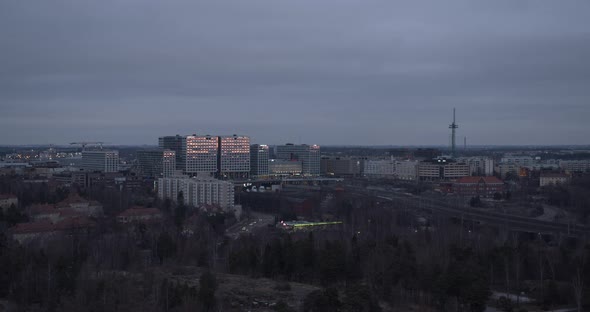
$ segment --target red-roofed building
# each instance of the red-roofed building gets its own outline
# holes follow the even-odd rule
[[[25,223],[20,223],[16,225],[9,230],[15,240],[22,244],[38,238],[41,239],[50,239],[59,234],[66,234],[74,232],[78,232],[78,233],[87,231],[95,227],[95,223],[87,218],[85,217],[76,216],[74,217],[66,218],[54,223],[47,219]]]
[[[159,210],[155,208],[151,208],[139,207],[136,206],[128,209],[119,214],[116,218],[118,223],[131,223],[135,222],[146,223],[159,223],[162,219],[162,214]]]
[[[467,177],[463,177],[454,182],[452,189],[453,193],[463,196],[469,196],[492,197],[496,193],[502,194],[505,190],[504,182],[496,177],[492,176],[471,176]]]
[[[44,220],[49,220],[56,223],[59,219],[59,211],[54,205],[46,204],[34,204],[27,209],[29,215],[32,219],[37,221]]]
[[[85,199],[81,197],[76,193],[70,195],[64,200],[56,205],[59,210],[65,209],[77,211],[81,215],[92,217],[101,217],[103,214],[103,208],[101,204],[95,201],[90,201]]]

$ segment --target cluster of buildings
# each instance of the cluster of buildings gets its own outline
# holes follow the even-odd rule
[[[158,139],[158,149],[137,151],[137,161],[138,169],[143,175],[153,177],[169,177],[177,175],[202,176],[206,175],[225,180],[244,180],[250,178],[260,178],[282,176],[320,176],[320,149],[319,145],[295,144],[288,144],[271,147],[261,144],[251,144],[249,137],[241,135],[217,136],[192,134],[188,135],[163,136]]]
[[[27,207],[25,210],[31,222],[21,223],[10,229],[13,238],[21,243],[25,243],[40,239],[43,240],[53,239],[57,236],[72,235],[88,235],[96,225],[96,219],[103,216],[103,207],[98,202],[85,200],[76,194],[70,196],[63,201],[55,205],[45,204],[38,204]]]

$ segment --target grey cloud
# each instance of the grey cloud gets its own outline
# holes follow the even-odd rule
[[[467,135],[474,144],[527,144],[587,143],[579,132],[590,132],[584,117],[590,115],[590,61],[590,23],[586,20],[590,3],[583,1],[497,1],[479,4],[472,1],[384,2],[348,1],[95,1],[7,2],[0,3],[0,143],[58,143],[87,137],[118,143],[154,144],[158,135],[197,132],[246,133],[259,143],[278,143],[296,139],[323,144],[447,144],[451,107],[459,108],[460,135]],[[561,124],[554,129],[546,128],[547,119]]]

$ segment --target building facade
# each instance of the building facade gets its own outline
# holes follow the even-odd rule
[[[158,195],[160,199],[170,199],[177,202],[180,193],[182,193],[184,204],[196,207],[200,207],[204,205],[216,205],[225,211],[229,211],[234,209],[234,186],[232,182],[219,180],[206,176],[198,176],[193,178],[183,177],[160,178],[158,181]]]
[[[119,155],[118,151],[110,150],[98,150],[96,151],[82,151],[82,157],[81,168],[87,171],[112,172],[119,172]]]
[[[277,159],[288,160],[294,160],[301,161],[302,167],[302,175],[309,176],[320,176],[321,159],[320,146],[316,145],[308,145],[304,144],[300,145],[290,144],[276,146],[276,155]]]
[[[176,169],[176,154],[173,150],[155,149],[150,150],[141,150],[137,152],[138,169],[142,174],[143,176],[152,177],[167,177],[172,175]]]
[[[468,177],[464,177],[457,180],[453,185],[453,192],[458,195],[463,196],[468,196],[473,197],[477,196],[484,197],[493,197],[497,193],[502,194],[505,190],[504,182],[501,180],[493,176],[472,176]]]
[[[368,177],[393,177],[395,173],[395,161],[392,159],[377,159],[379,160],[372,159],[368,159],[364,161],[363,170],[363,174]]]
[[[248,178],[250,171],[250,138],[247,136],[234,135],[230,136],[221,136],[218,138],[219,146],[217,156],[218,154],[218,169],[219,177],[226,179],[241,179]]]
[[[542,173],[540,176],[540,186],[543,187],[543,186],[556,185],[564,184],[568,183],[570,178],[569,175],[562,173]]]
[[[182,143],[181,160],[184,165],[182,171],[185,173],[190,175],[203,174],[215,175],[218,170],[218,159],[219,137],[207,135],[188,135],[181,138]]]
[[[561,168],[570,172],[589,172],[590,170],[590,159],[586,159],[584,160],[563,160],[559,161],[559,165]]]
[[[469,169],[469,165],[463,163],[459,163],[449,159],[443,158],[439,158],[435,160],[420,162],[417,166],[417,178],[423,181],[430,181],[451,180],[456,179],[470,175]]]
[[[336,157],[330,158],[326,157],[321,159],[321,173],[325,175],[334,176],[343,176],[352,177],[360,175],[363,168],[362,167],[363,165],[361,159],[351,158],[346,158]]]
[[[251,171],[250,172],[251,176],[259,177],[268,176],[269,174],[269,149],[268,145],[254,144],[250,146],[250,167]]]
[[[301,175],[303,166],[301,161],[296,160],[274,159],[270,159],[268,164],[269,176],[290,176]]]
[[[175,152],[175,162],[177,170],[184,170],[184,165],[185,165],[182,161],[182,150],[183,152],[182,143],[182,139],[183,137],[179,135],[173,136],[164,136],[158,138],[158,148],[165,150],[170,150]]]
[[[395,168],[395,178],[402,180],[408,180],[412,181],[417,179],[417,166],[419,162],[414,160],[403,160],[401,161],[396,161],[394,166]]]

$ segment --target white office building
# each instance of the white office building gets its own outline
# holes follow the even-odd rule
[[[96,151],[83,151],[82,154],[81,168],[87,171],[112,172],[119,172],[119,155],[118,151],[112,150],[98,150]]]

